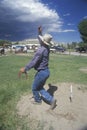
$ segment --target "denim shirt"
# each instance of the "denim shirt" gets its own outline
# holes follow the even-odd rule
[[[49,52],[50,52],[49,46],[45,45],[46,44],[41,43],[41,40],[40,42],[41,44],[34,56],[32,60],[30,60],[32,61],[28,63],[25,67],[25,71],[27,71],[31,69],[32,68],[33,68],[38,71],[41,70],[48,69],[49,56]]]

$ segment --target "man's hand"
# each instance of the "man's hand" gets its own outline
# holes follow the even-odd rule
[[[38,28],[38,33],[42,33],[42,27],[40,25]]]
[[[26,77],[27,80],[28,75],[27,77],[27,72],[26,72],[24,67],[23,67],[21,68],[20,69],[18,75],[19,78],[21,78],[21,75],[24,73]]]
[[[25,73],[25,68],[23,66],[21,69],[20,67],[20,72],[23,73]]]

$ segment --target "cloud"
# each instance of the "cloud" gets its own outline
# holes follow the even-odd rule
[[[87,16],[82,17],[85,19],[87,19]]]
[[[36,38],[37,36],[37,27],[40,25],[42,25],[43,29],[43,31],[47,33],[54,32],[60,32],[58,33],[65,32],[74,32],[75,30],[70,29],[69,31],[68,29],[64,30],[62,29],[63,25],[64,24],[62,19],[59,16],[58,11],[57,13],[55,9],[49,7],[49,5],[47,4],[42,3],[40,0],[0,0],[0,37],[15,41],[18,40],[22,40],[30,38]],[[66,14],[63,15],[65,16],[69,16],[70,14],[68,13]]]
[[[75,32],[77,30],[69,29],[64,29],[66,30],[61,30],[58,32],[66,32],[64,33],[71,32]]]
[[[66,24],[69,26],[75,25],[76,24],[70,23]]]
[[[68,14],[64,14],[63,16],[70,16],[70,13],[66,13]]]
[[[10,18],[6,20],[8,21],[7,22],[14,20],[17,21],[27,23],[34,23],[36,24],[41,23],[47,30],[48,31],[58,31],[58,29],[60,29],[62,25],[62,23],[58,14],[54,9],[49,9],[48,5],[46,5],[42,3],[38,0],[19,0],[21,1],[15,0],[4,0],[0,2],[0,6],[4,9],[2,10],[6,10],[6,9],[8,10],[4,12],[6,13],[2,16],[2,18],[3,16],[2,21],[6,18]]]

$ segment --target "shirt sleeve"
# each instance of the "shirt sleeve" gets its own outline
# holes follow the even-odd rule
[[[31,61],[31,62],[28,63],[25,67],[25,71],[31,70],[30,69],[35,67],[38,62],[42,57],[42,52],[41,54],[40,49],[38,49],[38,50]]]
[[[38,35],[39,44],[42,45],[43,43],[40,38],[41,35],[42,37],[42,33],[40,31]]]

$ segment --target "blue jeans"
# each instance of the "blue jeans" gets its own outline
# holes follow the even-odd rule
[[[43,87],[50,74],[49,69],[45,69],[47,70],[41,70],[38,72],[36,74],[34,78],[34,81],[32,86],[32,90],[34,98],[36,102],[41,102],[41,97],[43,97],[47,102],[51,103],[53,101],[53,97],[43,88],[45,87]]]

